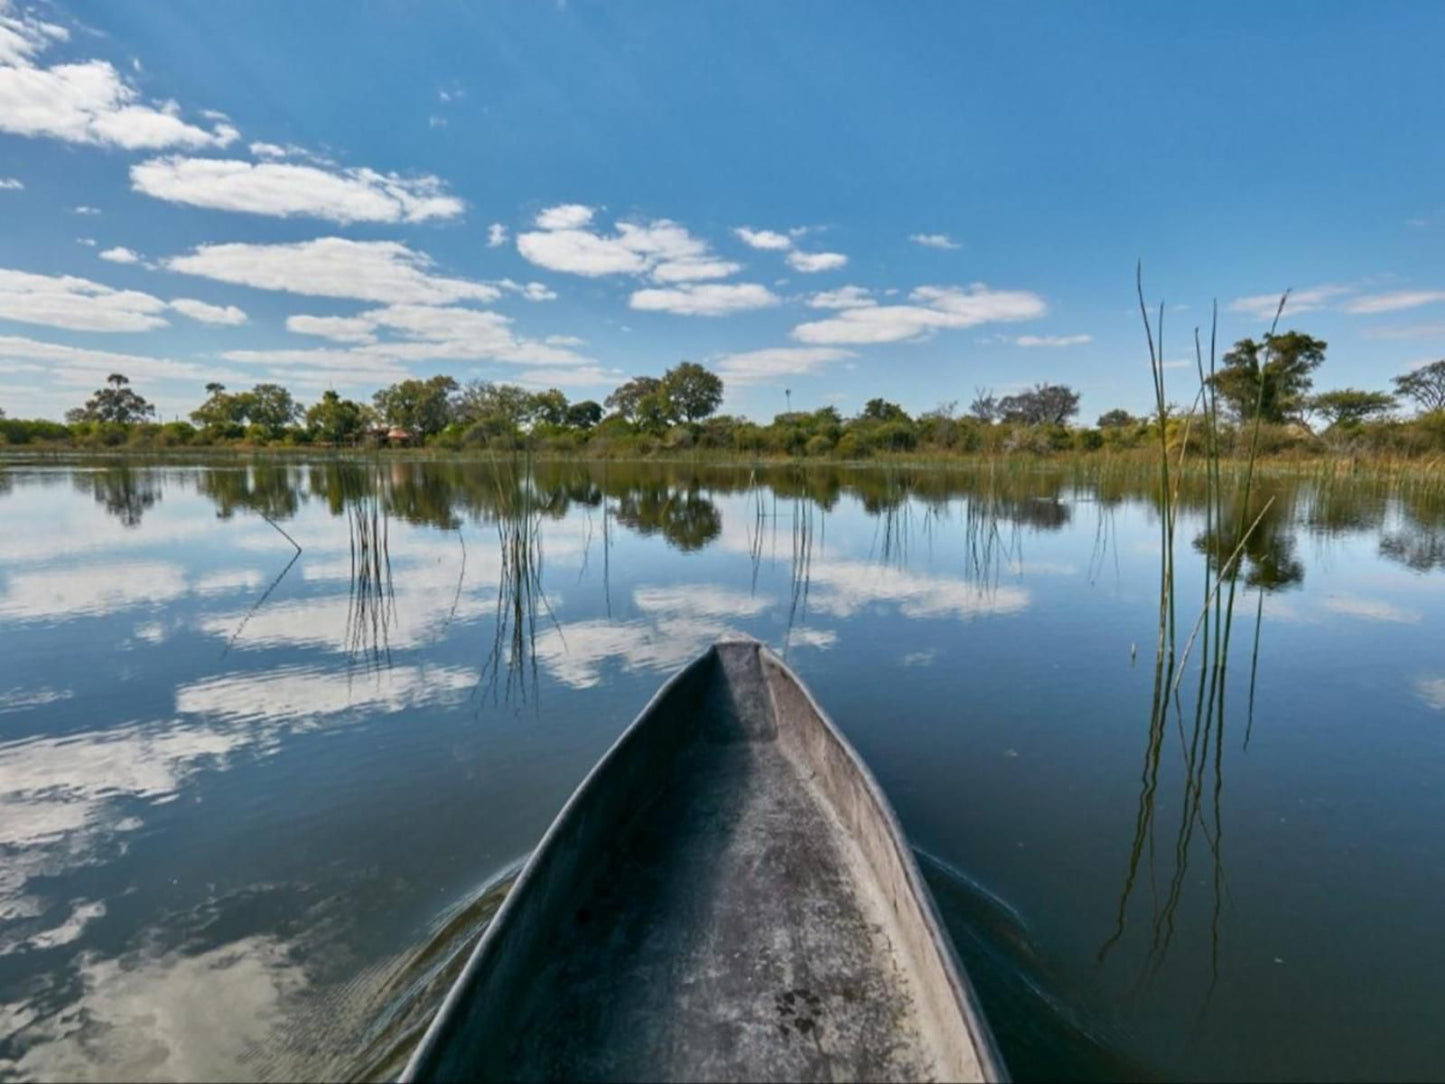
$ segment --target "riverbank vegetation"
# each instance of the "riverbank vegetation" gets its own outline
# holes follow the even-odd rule
[[[58,449],[106,449],[421,448],[449,452],[513,452],[606,459],[709,455],[719,458],[837,460],[964,458],[1007,455],[1042,456],[1120,452],[1151,454],[1161,445],[1188,452],[1204,451],[1199,399],[1182,405],[1162,395],[1146,416],[1110,408],[1090,424],[1079,418],[1079,392],[1063,384],[1043,383],[1003,396],[978,388],[966,408],[951,400],[915,416],[885,398],[872,398],[852,417],[829,405],[810,409],[789,409],[765,422],[717,413],[725,392],[721,378],[697,363],[683,362],[660,377],[636,376],[603,399],[572,401],[558,389],[539,391],[479,380],[463,385],[448,375],[402,381],[377,391],[367,404],[329,392],[305,407],[283,386],[267,382],[239,392],[213,382],[187,420],[158,421],[154,407],[118,372],[62,422],[0,418],[0,445]],[[1345,388],[1313,393],[1313,376],[1325,360],[1326,343],[1301,332],[1288,331],[1237,342],[1205,382],[1219,407],[1207,430],[1212,453],[1223,457],[1433,459],[1445,453],[1445,358],[1395,378],[1391,390]]]

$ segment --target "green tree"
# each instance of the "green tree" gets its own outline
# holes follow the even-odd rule
[[[530,413],[534,420],[552,426],[562,426],[566,424],[569,404],[564,393],[555,388],[534,394],[531,398]]]
[[[585,430],[593,428],[600,422],[603,415],[603,406],[591,400],[584,400],[570,405],[566,415],[566,424],[572,427]]]
[[[656,390],[642,397],[636,404],[633,411],[634,422],[644,431],[654,434],[661,434],[671,425],[674,416],[671,405],[660,385]]]
[[[118,373],[112,373],[107,378],[106,385],[96,391],[84,406],[67,412],[67,422],[97,421],[127,425],[145,421],[155,416],[155,407],[133,390],[127,377]]]
[[[1281,423],[1297,418],[1307,406],[1313,371],[1324,361],[1327,343],[1293,330],[1281,334],[1266,335],[1260,343],[1248,338],[1239,341],[1224,357],[1224,366],[1212,378],[1216,391],[1238,418],[1252,421],[1257,411],[1264,422]]]
[[[646,398],[655,395],[661,388],[661,382],[656,377],[640,376],[628,381],[613,391],[605,400],[605,405],[630,421],[637,421],[640,403]]]
[[[970,404],[968,412],[970,416],[985,424],[992,424],[1000,419],[998,400],[990,388],[976,387],[974,400]]]
[[[426,380],[411,379],[399,382],[376,392],[373,397],[376,409],[387,424],[404,428],[423,436],[435,435],[452,421],[453,397],[459,390],[456,381],[450,376],[438,375]]]
[[[1002,420],[1030,426],[1050,425],[1060,426],[1078,412],[1079,393],[1066,386],[1041,383],[1028,390],[1002,399],[997,403]]]
[[[1136,424],[1136,419],[1126,410],[1118,408],[1106,412],[1099,417],[1096,424],[1099,429],[1127,427]]]
[[[1334,390],[1318,394],[1309,399],[1307,407],[1310,411],[1323,417],[1329,426],[1351,426],[1384,414],[1395,408],[1397,404],[1395,397],[1389,393],[1346,388]]]
[[[1422,413],[1445,410],[1445,359],[1441,359],[1394,378],[1393,382],[1399,395],[1412,399]]]
[[[691,422],[699,420],[713,414],[722,402],[724,387],[722,379],[702,366],[685,360],[665,373],[661,382],[662,390],[672,409],[674,415]]]
[[[881,422],[898,421],[910,421],[909,415],[899,405],[880,398],[873,398],[866,403],[860,416],[864,420]]]
[[[241,414],[249,425],[261,427],[270,439],[279,438],[301,415],[301,409],[287,389],[279,385],[271,383],[263,383],[254,386],[250,391],[241,393],[235,397],[239,402]]]
[[[306,411],[305,418],[306,427],[317,439],[334,444],[347,443],[356,439],[363,433],[368,421],[369,407],[348,399],[342,399],[335,390],[327,390],[319,401]]]

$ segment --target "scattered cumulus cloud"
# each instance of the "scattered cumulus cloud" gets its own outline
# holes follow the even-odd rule
[[[713,256],[709,245],[672,220],[660,219],[645,223],[624,221],[615,223],[615,232],[608,234],[589,228],[596,210],[582,204],[565,204],[543,210],[535,217],[538,229],[517,235],[517,251],[528,261],[551,270],[591,277],[614,275],[649,275],[658,283],[687,282],[726,277],[741,269],[740,265]]]
[[[1024,347],[1064,347],[1087,344],[1093,341],[1091,334],[1073,334],[1069,335],[1025,335],[1017,337],[1013,340],[1015,344]]]
[[[458,217],[465,209],[462,200],[447,193],[444,184],[434,176],[407,178],[363,168],[328,170],[313,165],[190,157],[175,155],[133,164],[129,173],[134,190],[161,200],[206,208],[281,217],[304,216],[322,218],[342,224],[360,222],[407,223]]]
[[[101,211],[96,207],[85,205],[78,205],[73,208],[73,214],[85,216],[93,216],[100,215]]]
[[[318,316],[299,314],[286,317],[286,329],[294,333],[318,336],[339,342],[352,343],[371,343],[376,341],[375,322],[361,317]]]
[[[16,270],[0,269],[0,318],[72,330],[90,331],[138,332],[166,326],[167,322],[162,314],[167,306],[163,300],[141,291],[118,290],[82,277],[40,275]]]
[[[960,244],[954,241],[945,233],[915,233],[910,236],[911,241],[921,246],[944,250],[954,250],[960,248]]]
[[[909,294],[911,304],[862,306],[841,310],[826,319],[802,323],[792,330],[792,337],[800,342],[823,345],[890,343],[919,338],[941,329],[966,328],[986,323],[1024,320],[1042,316],[1048,310],[1043,299],[1030,291],[996,290],[980,283],[965,287],[919,287]]]
[[[538,228],[545,230],[559,230],[580,229],[589,225],[596,211],[592,208],[581,204],[562,204],[545,209],[536,216],[535,223]]]
[[[397,241],[355,241],[335,236],[288,244],[229,243],[198,246],[192,253],[162,260],[164,268],[228,283],[310,296],[340,298],[383,303],[440,305],[464,300],[495,301],[502,293],[495,285],[432,274],[430,258]]]
[[[847,264],[849,258],[844,254],[833,252],[808,253],[795,250],[788,253],[787,262],[794,270],[806,273],[816,273],[839,269]]]
[[[0,372],[29,371],[41,366],[59,383],[88,387],[112,372],[123,372],[134,380],[153,379],[157,380],[174,379],[194,380],[227,379],[229,374],[172,359],[80,348],[19,337],[0,336]]]
[[[824,309],[848,309],[869,306],[877,304],[870,291],[862,287],[852,285],[848,285],[833,290],[820,292],[811,296],[807,301],[808,307]]]
[[[726,355],[717,360],[717,369],[729,384],[742,385],[767,383],[783,377],[805,375],[816,371],[829,363],[843,360],[856,356],[852,351],[833,347],[784,347],[757,350]]]
[[[666,289],[645,289],[634,292],[629,301],[630,307],[638,310],[667,312],[681,315],[720,316],[739,311],[770,307],[778,304],[780,299],[763,285],[746,283],[742,284],[685,284]]]
[[[52,138],[72,143],[138,149],[226,147],[240,137],[238,131],[222,115],[214,118],[209,128],[183,120],[179,104],[173,101],[147,102],[110,62],[96,59],[42,66],[40,57],[52,44],[70,39],[66,28],[44,22],[7,4],[0,4],[0,131],[29,138]]]
[[[236,306],[219,306],[192,299],[181,298],[170,302],[170,308],[198,322],[216,325],[235,326],[243,324],[248,320],[245,312]]]
[[[98,254],[100,259],[120,264],[132,264],[139,263],[141,258],[135,251],[123,246],[116,246],[103,251]]]
[[[23,182],[16,178],[0,178],[0,191],[16,191],[23,190],[25,186]]]
[[[792,240],[788,235],[770,230],[756,230],[746,227],[736,227],[734,232],[743,242],[753,248],[763,250],[786,251],[792,247]]]
[[[492,223],[488,228],[488,234],[487,247],[492,248],[501,247],[507,242],[509,234],[507,227],[501,223]]]

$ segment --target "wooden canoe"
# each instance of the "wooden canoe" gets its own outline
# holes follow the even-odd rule
[[[893,812],[862,760],[784,663],[755,640],[720,641],[667,682],[571,796],[526,865],[414,1053],[401,1080],[997,1080],[1004,1075],[987,1027]]]

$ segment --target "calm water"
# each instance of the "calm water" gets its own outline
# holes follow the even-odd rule
[[[1445,512],[1428,496],[1268,482],[1274,502],[1245,548],[1227,669],[1203,668],[1214,633],[1202,634],[1155,711],[1160,545],[1150,479],[886,472],[539,466],[530,485],[476,462],[163,466],[10,461],[0,467],[0,1078],[262,1078],[392,1072],[515,869],[576,784],[667,674],[725,632],[748,632],[782,650],[876,771],[910,834],[1017,1076],[1437,1078],[1445,1068],[1445,941],[1439,924],[1445,885]],[[1230,555],[1234,541],[1206,536],[1202,507],[1186,493],[1178,531],[1180,649],[1200,608],[1208,562]]]

